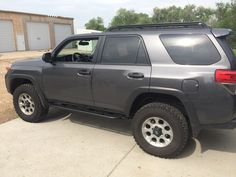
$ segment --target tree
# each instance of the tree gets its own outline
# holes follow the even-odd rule
[[[151,19],[148,14],[142,13],[137,13],[133,10],[127,10],[123,8],[122,8],[117,11],[116,16],[113,17],[111,21],[110,26],[124,25],[133,24],[140,24],[151,23]]]
[[[133,10],[129,10],[122,8],[118,10],[116,14],[112,19],[110,25],[111,26],[123,25],[134,24],[157,23],[170,22],[188,22],[197,21],[204,22],[213,27],[230,28],[236,32],[236,0],[232,0],[228,3],[216,3],[216,9],[208,8],[201,6],[187,5],[183,7],[172,6],[165,8],[154,8],[152,17],[145,13],[138,13]],[[85,23],[86,29],[94,29],[104,31],[105,29],[102,17],[92,18],[86,25]]]
[[[154,23],[171,22],[183,22],[200,21],[208,23],[212,17],[213,13],[214,15],[214,10],[213,10],[209,8],[199,7],[194,6],[196,5],[187,5],[183,8],[174,6],[171,6],[167,8],[161,8],[163,9],[158,8],[154,8],[153,11],[153,15],[152,20]]]
[[[210,8],[205,8],[201,6],[199,7],[197,7],[195,13],[197,22],[198,21],[200,21],[210,24],[210,22],[214,16],[215,10],[214,10]]]
[[[154,8],[153,11],[152,22],[155,23],[172,22],[180,22],[182,21],[181,17],[181,13],[182,9],[179,7],[173,6],[169,6],[171,7],[161,9],[159,8]]]
[[[96,17],[98,18],[93,18],[90,20],[89,21],[89,22],[85,24],[86,29],[91,29],[96,30],[103,31],[107,28],[104,27],[104,23],[102,18],[100,17]]]
[[[236,0],[232,0],[231,3],[217,3],[216,15],[217,21],[214,26],[217,27],[226,28],[230,28],[235,31],[236,31]]]
[[[197,17],[195,13],[196,11],[195,12],[196,6],[194,5],[187,5],[182,9],[181,14],[181,18],[183,22],[186,22],[197,21]]]

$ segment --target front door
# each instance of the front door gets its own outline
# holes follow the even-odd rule
[[[98,42],[97,36],[92,38],[86,38],[67,41],[62,47],[59,47],[58,51],[53,52],[54,63],[46,65],[43,70],[43,84],[46,98],[53,101],[60,101],[69,103],[74,104],[78,104],[93,105],[93,101],[91,89],[91,78],[97,54],[96,49]]]

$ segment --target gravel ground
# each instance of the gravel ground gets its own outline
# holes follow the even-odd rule
[[[6,71],[7,70],[5,68],[9,65],[10,61],[0,61],[0,98],[1,96],[0,103],[0,123],[7,122],[5,121],[11,120],[11,119],[16,117],[16,114],[13,108],[12,101],[12,97],[7,91],[5,86],[5,82],[4,78]]]
[[[14,110],[12,102],[12,95],[7,92],[5,85],[5,81],[6,67],[15,61],[20,60],[34,58],[39,57],[46,51],[29,51],[27,52],[18,52],[4,53],[0,53],[0,99],[0,124],[10,120],[16,118],[17,116]]]

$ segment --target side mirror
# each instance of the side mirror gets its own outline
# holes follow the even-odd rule
[[[52,57],[50,52],[46,52],[48,53],[44,53],[42,57],[42,60],[47,63],[51,63],[52,61]]]

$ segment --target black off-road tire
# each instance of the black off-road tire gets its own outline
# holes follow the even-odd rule
[[[189,137],[189,129],[188,124],[185,117],[176,107],[163,103],[153,102],[155,103],[150,103],[142,107],[135,113],[132,124],[133,130],[133,135],[135,140],[140,147],[146,152],[152,155],[157,156],[163,158],[173,158],[179,155],[184,149],[188,141]],[[146,120],[151,117],[158,117],[166,121],[171,127],[173,131],[173,138],[169,145],[168,145],[164,147],[158,147],[154,146],[147,141],[144,137],[142,131],[142,126],[145,121]]]
[[[37,92],[34,87],[33,85],[29,84],[23,84],[19,86],[14,90],[13,97],[13,102],[15,110],[21,119],[22,119],[28,122],[38,122],[44,119],[48,112],[48,108],[44,108],[41,102]],[[35,106],[34,107],[34,111],[31,115],[27,115],[22,112],[19,106],[18,101],[19,97],[22,93],[26,93],[26,94],[30,95],[33,101]]]

